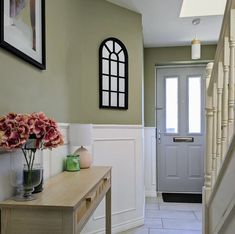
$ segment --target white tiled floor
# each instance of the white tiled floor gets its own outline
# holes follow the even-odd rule
[[[202,211],[201,212],[202,205],[197,203],[167,203],[163,202],[162,197],[156,198],[146,198],[145,220],[145,224],[140,227],[120,233],[121,234],[202,234],[202,225],[201,221]]]

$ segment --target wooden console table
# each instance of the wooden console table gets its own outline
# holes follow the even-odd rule
[[[23,202],[19,202],[11,200],[10,199],[0,203],[1,213],[1,234],[78,234],[84,226],[96,208],[102,200],[105,195],[106,197],[106,234],[111,234],[111,167],[92,167],[89,169],[83,169],[78,172],[64,172],[47,180],[43,192],[36,195],[37,199],[33,201]]]

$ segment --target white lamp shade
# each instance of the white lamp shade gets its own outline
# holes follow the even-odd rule
[[[69,129],[69,136],[70,144],[73,146],[86,146],[91,145],[92,141],[92,124],[70,124]]]
[[[201,45],[199,40],[195,39],[194,39],[191,44],[191,58],[194,59],[200,59],[201,55]]]

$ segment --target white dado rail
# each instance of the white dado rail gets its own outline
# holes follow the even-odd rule
[[[235,96],[235,91],[234,87],[235,83],[235,0],[228,0],[226,8],[222,27],[219,41],[217,47],[214,63],[209,63],[207,67],[206,78],[206,142],[205,165],[205,181],[203,191],[203,216],[204,225],[203,229],[205,234],[220,233],[227,234],[234,233],[235,227],[235,188],[234,184],[235,174],[235,143],[234,118]]]
[[[144,224],[144,171],[143,148],[143,129],[141,125],[93,125],[93,144],[91,149],[93,158],[93,165],[97,166],[102,165],[112,166],[112,233],[120,232]],[[64,145],[51,151],[47,150],[43,150],[44,179],[48,178],[59,173],[63,170],[63,164],[65,156],[70,152],[70,148],[68,140],[68,134],[69,124],[59,124],[65,141]],[[10,159],[9,154],[0,154],[0,200],[3,200],[12,195],[13,190],[10,184],[9,170],[10,166]],[[82,232],[87,234],[100,233],[104,233],[105,222],[104,213],[105,215],[104,203],[103,201],[89,221]]]

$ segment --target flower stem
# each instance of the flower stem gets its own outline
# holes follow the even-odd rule
[[[30,164],[27,157],[27,151],[22,148],[22,151],[24,155],[28,169],[30,169]]]
[[[31,151],[32,153],[32,158],[33,156],[31,164],[31,171],[33,168],[34,161],[35,159],[35,155],[36,151]]]

